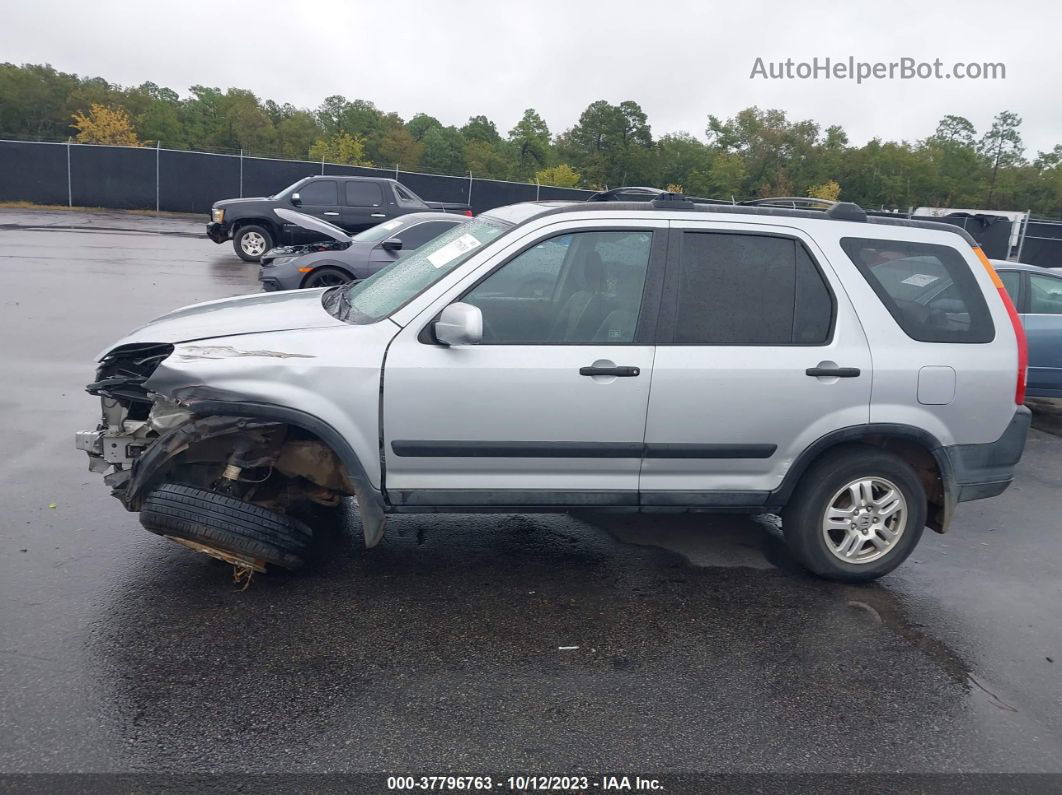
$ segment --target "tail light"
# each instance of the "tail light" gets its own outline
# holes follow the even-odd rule
[[[1025,400],[1027,377],[1028,355],[1027,339],[1023,326],[1013,303],[997,273],[980,247],[974,247],[974,252],[985,268],[997,289],[1005,306],[1012,325],[1017,342],[1018,350],[1018,368],[1015,393],[1015,403],[1020,406]]]
[[[468,217],[473,217],[473,212],[470,210],[472,209],[468,209],[463,212],[463,216],[464,215]]]

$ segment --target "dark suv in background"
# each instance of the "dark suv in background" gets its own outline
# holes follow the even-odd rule
[[[214,203],[207,227],[207,237],[219,244],[231,239],[237,255],[247,262],[258,262],[263,254],[278,244],[312,242],[320,237],[305,228],[283,221],[273,210],[280,208],[295,208],[301,213],[320,218],[351,233],[357,233],[389,219],[409,213],[435,210],[472,216],[468,205],[459,203],[426,202],[396,180],[384,178],[321,175],[301,179],[273,196],[222,200]]]

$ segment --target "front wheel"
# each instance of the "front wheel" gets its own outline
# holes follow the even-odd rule
[[[891,453],[867,446],[858,446],[831,454],[813,464],[803,476],[792,499],[782,514],[782,530],[787,545],[796,560],[815,574],[828,579],[847,582],[862,582],[875,579],[893,570],[908,557],[920,539],[926,520],[927,508],[925,492],[917,474],[905,461]]]
[[[234,250],[241,259],[248,262],[258,262],[266,251],[273,247],[273,240],[269,231],[261,226],[248,225],[238,229],[233,239]]]
[[[352,277],[344,271],[338,268],[327,266],[323,266],[311,272],[305,279],[302,286],[305,288],[318,288],[335,286],[348,283],[352,281]]]

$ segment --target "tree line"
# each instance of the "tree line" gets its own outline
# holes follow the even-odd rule
[[[769,196],[815,196],[853,201],[867,208],[906,209],[911,205],[1026,210],[1048,217],[1062,217],[1062,144],[1033,156],[1025,153],[1019,115],[1001,110],[987,130],[979,131],[964,117],[946,114],[925,138],[912,141],[871,140],[861,146],[851,144],[843,128],[789,118],[784,110],[750,107],[727,119],[708,114],[701,136],[681,131],[654,136],[646,114],[636,101],[592,102],[568,130],[554,132],[532,107],[506,132],[484,115],[472,115],[463,126],[448,125],[423,112],[406,119],[364,100],[331,95],[313,110],[261,99],[246,89],[192,86],[184,96],[148,81],[134,88],[58,71],[48,65],[0,64],[0,136],[122,145],[160,145],[167,148],[233,152],[462,175],[596,189],[629,185],[668,187],[692,195],[727,199]]]

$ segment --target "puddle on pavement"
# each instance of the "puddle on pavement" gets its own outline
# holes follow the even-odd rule
[[[390,731],[401,733],[410,764],[438,760],[454,742],[452,730],[440,734],[439,725],[462,726],[464,757],[488,759],[499,743],[527,743],[525,718],[580,741],[540,748],[539,757],[555,765],[590,759],[605,765],[617,730],[641,742],[668,735],[662,764],[679,764],[681,754],[703,753],[705,736],[756,721],[770,726],[777,741],[810,746],[809,725],[816,726],[815,755],[826,749],[873,766],[882,740],[859,717],[883,715],[908,727],[883,742],[917,761],[920,746],[912,739],[958,717],[970,687],[968,665],[906,617],[902,601],[884,585],[842,586],[799,573],[768,528],[742,517],[696,517],[709,537],[717,527],[720,542],[701,541],[687,557],[719,560],[718,565],[695,566],[677,553],[631,541],[644,529],[621,518],[481,515],[396,516],[386,539],[376,550],[344,552],[301,576],[272,571],[241,592],[231,587],[227,567],[165,544],[138,546],[149,558],[130,565],[95,628],[92,652],[116,708],[112,729],[149,754],[186,754],[181,742],[193,743],[204,762],[227,759],[251,733],[258,753],[283,756],[284,748],[303,747],[302,734],[338,733],[358,744],[357,759],[382,758]],[[693,524],[663,519],[672,541],[685,539]],[[767,749],[747,749],[741,763],[747,768]]]

